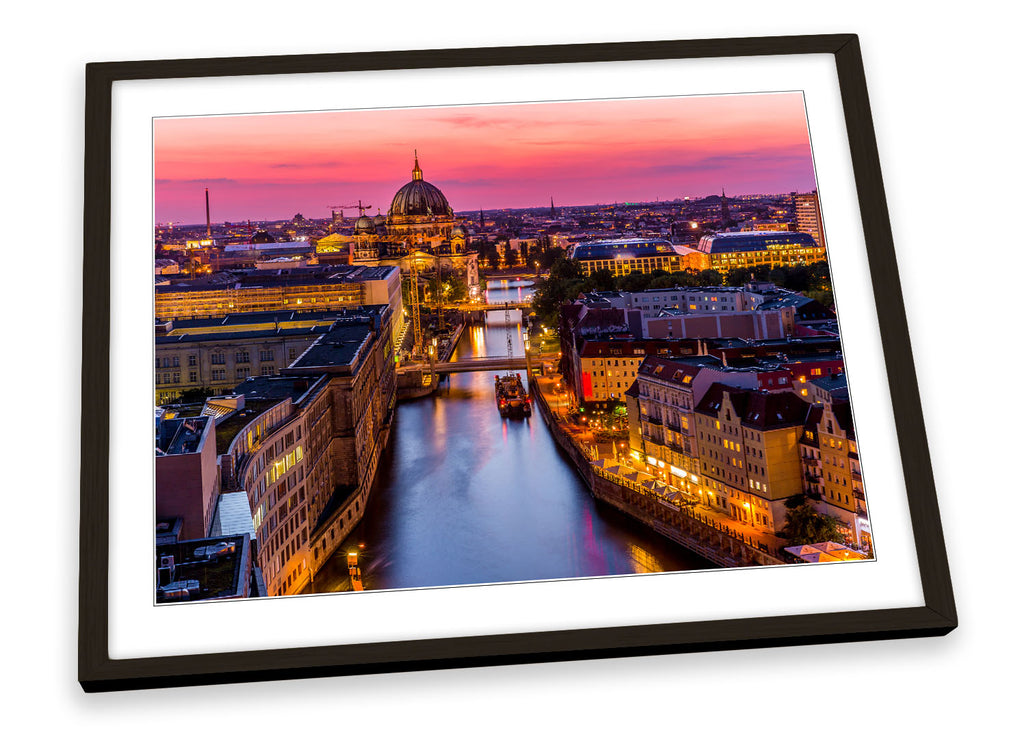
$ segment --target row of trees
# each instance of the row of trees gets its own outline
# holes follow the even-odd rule
[[[724,286],[740,286],[753,280],[770,282],[778,286],[803,293],[827,306],[831,306],[833,301],[828,265],[823,261],[810,264],[781,267],[760,266],[752,268],[734,269],[724,274],[714,269],[684,271],[671,273],[661,270],[648,273],[634,272],[617,277],[607,270],[600,270],[588,276],[582,276],[578,263],[561,255],[551,262],[549,277],[535,286],[534,307],[542,322],[551,325],[556,325],[559,306],[574,299],[582,292],[615,290],[633,292],[677,287]]]
[[[522,242],[518,251],[511,250],[506,241],[506,265],[510,266],[532,264],[537,261],[542,269],[548,269],[557,260],[564,257],[564,249],[554,244],[551,238],[545,235],[540,237],[534,242]],[[481,266],[498,269],[501,261],[497,243],[482,240],[474,240],[469,246],[470,250],[476,250],[480,255]]]

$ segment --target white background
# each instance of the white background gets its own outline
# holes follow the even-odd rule
[[[482,3],[389,3],[383,11],[344,3],[146,4],[116,2],[36,10],[23,3],[5,13],[9,32],[3,50],[2,222],[5,250],[4,556],[3,700],[7,725],[22,733],[145,734],[159,729],[161,711],[209,734],[237,729],[276,735],[295,728],[366,734],[416,732],[609,734],[660,729],[696,734],[797,734],[870,730],[887,735],[915,729],[986,734],[1015,723],[1021,638],[1016,608],[1020,582],[1014,534],[1021,479],[1011,464],[1019,380],[1012,368],[1023,301],[1014,293],[1021,266],[1018,218],[1021,160],[1014,104],[1019,58],[1012,52],[1019,23],[993,2],[954,6],[959,12],[863,1],[845,10],[794,3],[730,3],[726,6],[636,2],[614,6],[522,2],[492,6]],[[83,65],[89,61],[837,32],[860,34],[961,626],[946,638],[511,667],[85,696],[75,682],[76,648]],[[960,302],[949,282],[966,280],[984,300]]]

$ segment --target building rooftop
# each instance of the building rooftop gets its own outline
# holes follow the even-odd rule
[[[739,389],[715,382],[708,390],[695,408],[695,412],[709,416],[718,416],[727,393],[743,425],[764,431],[799,425],[803,426],[808,416],[810,405],[791,392],[773,392]]]
[[[767,351],[787,353],[791,351],[834,351],[840,348],[839,340],[832,336],[812,336],[800,338],[784,338],[764,340],[750,340],[743,338],[712,338],[706,340],[708,347],[716,349],[743,348],[759,348]]]
[[[157,603],[166,603],[228,598],[237,598],[249,596],[249,538],[244,535],[231,535],[175,542],[156,546],[157,583],[156,596]]]
[[[227,417],[217,424],[216,431],[217,454],[221,455],[227,452],[236,435],[246,426],[264,412],[285,399],[285,396],[275,398],[247,398],[244,408]],[[258,377],[258,380],[277,377]],[[242,387],[236,387],[236,391]]]
[[[640,351],[645,354],[660,353],[667,355],[674,355],[673,348],[679,349],[680,354],[685,355],[687,350],[695,352],[700,342],[696,339],[650,339],[636,338],[629,334],[603,336],[597,339],[589,338],[585,339],[579,351],[580,358],[612,356],[617,357],[636,357],[640,355],[635,351]],[[704,357],[713,361],[718,362],[718,358]]]
[[[174,333],[258,325],[277,324],[283,327],[288,327],[294,324],[306,325],[318,322],[330,323],[334,320],[349,314],[353,310],[341,309],[340,310],[322,311],[317,310],[305,311],[283,310],[259,312],[237,312],[219,317],[178,318],[159,323]],[[362,308],[355,308],[356,312]]]
[[[171,286],[157,286],[157,293],[167,292],[233,289],[276,288],[291,286],[346,284],[356,285],[368,281],[383,280],[398,272],[396,266],[322,265],[274,269],[248,269],[225,272],[198,279],[172,280]]]
[[[569,258],[583,260],[601,260],[621,258],[623,259],[656,256],[660,255],[667,256],[683,255],[695,252],[691,249],[674,245],[666,240],[658,238],[629,238],[627,239],[607,240],[579,243],[572,247],[569,253]]]
[[[240,330],[236,332],[223,332],[183,333],[166,336],[156,336],[154,345],[163,345],[197,343],[206,341],[243,340],[255,340],[276,337],[284,338],[289,337],[314,336],[326,333],[330,328],[329,324],[315,325],[305,328],[268,328],[261,330]]]
[[[337,321],[328,332],[321,336],[292,363],[290,368],[300,369],[348,367],[354,369],[361,361],[364,353],[361,349],[371,342],[374,331],[374,325],[371,318],[357,320]]]
[[[810,234],[800,232],[782,231],[745,231],[741,232],[722,232],[702,236],[695,250],[710,254],[761,251],[787,246],[818,248],[817,244]]]
[[[667,357],[654,355],[646,358],[638,371],[638,376],[646,376],[687,387],[691,386],[694,378],[704,367],[722,368],[721,361],[715,357],[711,356]]]
[[[240,491],[220,494],[217,501],[216,509],[210,532],[213,537],[227,536],[248,535],[250,539],[255,539],[255,531],[246,492]]]
[[[195,453],[200,450],[210,418],[200,416],[184,417],[179,416],[172,419],[158,419],[156,427],[156,448],[158,455],[178,455]]]
[[[832,375],[810,379],[810,383],[828,392],[832,392],[836,390],[848,388],[846,373],[841,373]]]

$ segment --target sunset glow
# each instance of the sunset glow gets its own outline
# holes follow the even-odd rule
[[[442,189],[455,211],[548,206],[550,196],[559,206],[696,197],[725,192],[732,194],[808,191],[816,187],[802,94],[792,93],[511,105],[273,114],[156,120],[155,125],[155,210],[157,222],[198,223],[205,220],[203,188],[210,189],[211,216],[215,222],[286,219],[298,212],[313,218],[330,216],[329,206],[362,201],[385,213],[396,190],[409,180],[415,148],[426,180]]]

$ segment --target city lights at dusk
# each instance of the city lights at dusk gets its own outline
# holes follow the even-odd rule
[[[830,272],[828,246],[801,92],[763,94],[159,119],[154,124],[154,370],[156,498],[156,603],[367,591],[873,560],[874,548]]]

